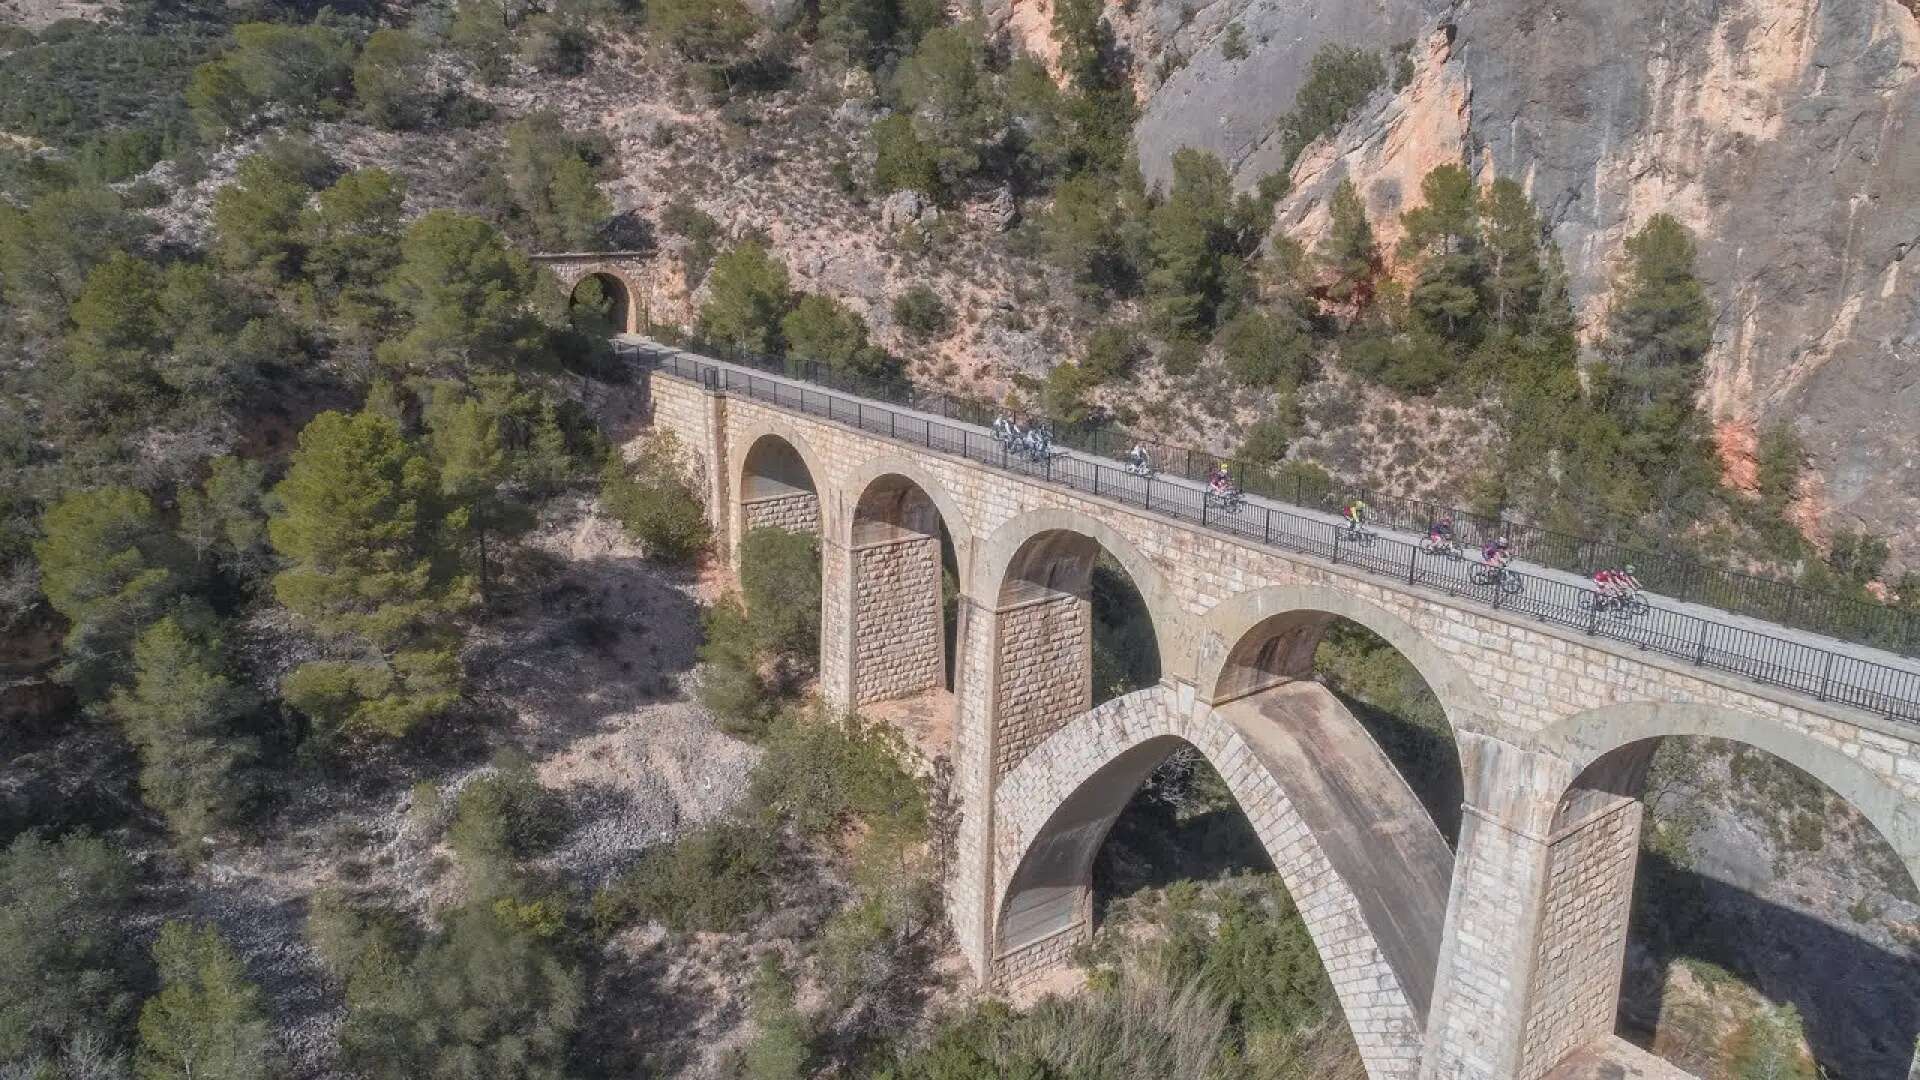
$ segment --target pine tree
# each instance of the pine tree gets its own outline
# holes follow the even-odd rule
[[[130,671],[131,644],[139,631],[173,606],[191,581],[189,552],[163,527],[149,498],[129,488],[109,487],[74,493],[48,509],[41,522],[43,538],[34,546],[41,568],[43,590],[51,606],[69,621],[62,674],[87,701],[98,700]]]
[[[1503,177],[1496,179],[1481,198],[1480,213],[1486,273],[1485,284],[1489,312],[1496,327],[1504,330],[1529,318],[1538,310],[1546,283],[1541,254],[1542,227],[1535,209],[1519,182]]]
[[[261,1080],[272,1075],[273,1036],[258,989],[246,976],[244,966],[214,928],[173,921],[164,925],[153,951],[162,989],[143,1006],[139,1021],[140,1042],[135,1068],[142,1080]]]
[[[706,337],[756,353],[777,354],[782,350],[781,324],[793,303],[787,268],[760,243],[749,240],[738,245],[716,259],[709,275],[710,297],[700,312],[700,329]]]
[[[1251,199],[1235,197],[1225,165],[1214,155],[1184,148],[1173,156],[1173,184],[1165,201],[1150,213],[1148,242],[1153,264],[1145,279],[1153,317],[1168,335],[1203,338],[1210,334],[1232,300],[1247,287],[1243,272],[1246,257],[1264,229]]]
[[[509,457],[502,448],[497,424],[478,400],[466,399],[432,419],[430,443],[439,468],[441,494],[448,508],[446,522],[452,535],[470,538],[481,597],[487,596],[490,569],[489,542],[498,542],[523,515],[515,515],[506,491],[511,474]]]
[[[430,460],[407,441],[392,420],[375,413],[320,415],[303,430],[287,476],[274,490],[283,510],[268,525],[274,548],[292,564],[273,579],[277,598],[321,633],[360,643],[365,653],[359,661],[309,661],[290,675],[284,689],[291,704],[333,729],[398,735],[451,706],[459,695],[460,673],[445,615],[466,601],[466,582],[450,574],[439,529],[443,520],[439,478]]]
[[[209,475],[199,489],[184,488],[179,492],[181,540],[193,551],[198,565],[207,570],[217,569],[242,582],[251,581],[264,572],[271,558],[266,539],[266,517],[261,505],[265,472],[261,464],[228,455],[212,460]]]
[[[80,1044],[91,1036],[113,1040],[132,1005],[126,974],[119,966],[122,927],[131,906],[135,881],[134,870],[120,851],[98,838],[76,832],[55,842],[29,830],[0,852],[0,1062],[12,1063]]]
[[[252,695],[225,675],[219,645],[170,617],[162,619],[143,632],[134,646],[135,675],[131,687],[113,695],[112,711],[141,755],[140,786],[145,801],[163,814],[185,850],[237,816],[245,791],[239,772],[254,755],[254,741],[237,733],[236,725],[255,705]]]
[[[234,173],[234,182],[215,192],[211,219],[215,235],[213,251],[217,261],[238,278],[264,288],[274,288],[293,278],[300,268],[299,221],[312,190],[281,157],[263,150],[244,159]]]
[[[432,210],[415,221],[405,233],[400,246],[400,259],[385,287],[386,297],[396,305],[406,333],[381,348],[381,358],[392,365],[419,370],[447,370],[457,372],[506,366],[519,353],[533,327],[528,305],[534,274],[523,256],[511,250],[493,227],[481,219],[445,210]]]
[[[1472,178],[1460,165],[1447,164],[1430,171],[1422,180],[1423,205],[1403,213],[1404,236],[1399,248],[1403,256],[1419,259],[1419,274],[1408,298],[1410,308],[1433,330],[1456,342],[1472,336],[1473,322],[1480,309],[1480,282],[1483,270],[1479,252],[1478,204]]]
[[[1358,192],[1350,180],[1344,180],[1336,190],[1330,204],[1330,225],[1327,237],[1318,251],[1318,259],[1331,276],[1323,291],[1329,301],[1343,307],[1363,308],[1371,301],[1375,279],[1380,269],[1380,255],[1377,242]]]
[[[407,188],[404,180],[380,168],[350,171],[317,196],[314,207],[301,215],[300,234],[307,251],[303,274],[311,285],[322,316],[330,320],[335,330],[369,348],[371,339],[391,328],[395,317],[393,301],[383,292],[383,283],[400,259],[399,235]]]

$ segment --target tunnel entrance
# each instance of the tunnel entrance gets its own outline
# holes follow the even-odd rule
[[[637,323],[634,317],[634,299],[625,283],[611,273],[596,272],[585,275],[574,286],[569,297],[569,318],[574,330],[591,338],[607,338],[637,330]]]

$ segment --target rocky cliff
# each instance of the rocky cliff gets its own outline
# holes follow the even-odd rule
[[[1324,199],[1341,178],[1353,177],[1379,220],[1398,214],[1432,164],[1463,158],[1478,172],[1523,178],[1563,250],[1591,333],[1605,309],[1607,279],[1624,237],[1654,212],[1669,212],[1693,228],[1721,316],[1702,394],[1735,469],[1757,428],[1782,420],[1796,427],[1812,456],[1814,517],[1823,530],[1864,525],[1888,537],[1908,567],[1920,559],[1920,190],[1920,18],[1901,0],[1619,0],[1609,3],[1515,0],[1312,2],[1305,0],[1219,0],[1199,7],[1159,1],[1114,17],[1125,41],[1153,72],[1138,133],[1141,161],[1151,179],[1182,144],[1215,149],[1248,185],[1275,166],[1270,145],[1314,50],[1328,42],[1387,49],[1415,37],[1416,77],[1397,94],[1382,91],[1355,121],[1299,160],[1281,221],[1307,241],[1324,225]],[[1248,55],[1229,60],[1223,39],[1232,24]]]

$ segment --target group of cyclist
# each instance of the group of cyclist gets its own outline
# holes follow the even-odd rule
[[[1600,595],[1612,599],[1623,599],[1643,589],[1636,576],[1636,569],[1631,563],[1621,567],[1607,567],[1594,572],[1591,579],[1596,590]],[[1480,554],[1481,565],[1493,571],[1504,571],[1512,559],[1511,543],[1507,536],[1502,535],[1491,539],[1483,545]],[[1450,512],[1446,512],[1429,524],[1428,540],[1435,545],[1452,545],[1454,541],[1454,515]],[[1364,509],[1364,503],[1357,502],[1348,508],[1348,518],[1358,524],[1353,513],[1354,505]]]
[[[1031,453],[1045,454],[1051,451],[1051,437],[1043,427],[1023,428],[1003,414],[994,420],[993,429],[997,437],[1010,448]],[[1609,567],[1596,571],[1590,578],[1600,596],[1618,600],[1638,592],[1642,588],[1635,576],[1635,567],[1629,564],[1622,567]],[[1227,461],[1217,459],[1209,469],[1206,478],[1206,493],[1211,499],[1225,503],[1237,502],[1240,495]],[[1502,535],[1488,540],[1480,549],[1480,564],[1494,573],[1505,572],[1513,557],[1509,537]],[[1435,546],[1453,547],[1455,541],[1455,518],[1451,512],[1445,512],[1428,526],[1428,540]],[[1148,449],[1136,441],[1122,459],[1131,474],[1150,477],[1154,471]],[[1364,528],[1370,509],[1362,498],[1354,498],[1344,505],[1341,514],[1349,529],[1358,534]]]
[[[1005,414],[998,414],[991,425],[996,438],[1012,453],[1038,459],[1053,455],[1052,432],[1043,424],[1024,427]]]

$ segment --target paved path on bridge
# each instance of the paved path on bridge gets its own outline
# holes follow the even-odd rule
[[[1219,711],[1238,731],[1285,792],[1314,839],[1364,910],[1369,928],[1417,1012],[1424,1019],[1431,1002],[1449,894],[1454,857],[1427,812],[1385,753],[1333,694],[1315,682],[1282,685],[1222,706]]]
[[[1920,660],[1714,608],[1648,593],[1652,607],[1852,658],[1920,676]],[[890,402],[879,401],[677,348],[637,335],[622,335],[618,341],[677,356],[814,395],[887,410],[920,421],[970,433],[984,444],[997,443],[990,429]],[[1160,473],[1149,478],[1130,475],[1115,460],[1075,450],[1061,450],[1055,457],[1104,467],[1101,482],[1117,500],[1140,512],[1150,483],[1169,485],[1191,492],[1197,501],[1206,492],[1206,484],[1177,475]],[[1249,495],[1237,520],[1255,527],[1260,513],[1268,509],[1336,527],[1344,522],[1338,515]],[[1515,559],[1512,565],[1526,575],[1591,590],[1590,580],[1581,575]],[[1416,545],[1422,536],[1387,529],[1369,528],[1372,534]],[[1045,483],[1044,469],[1010,461],[1006,469]],[[1593,639],[1622,653],[1635,653],[1633,643],[1603,637]],[[887,435],[855,424],[846,424],[879,439]],[[1216,521],[1236,521],[1236,515],[1213,512]],[[908,446],[919,446],[913,439],[897,439]],[[1813,678],[1819,672],[1802,669],[1801,673]],[[1169,515],[1173,519],[1192,524],[1187,518]],[[970,458],[981,467],[995,467]],[[1428,590],[1445,596],[1443,590]]]

